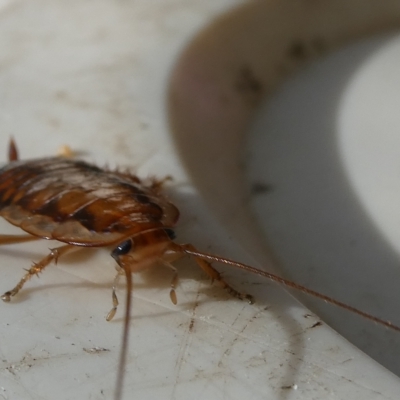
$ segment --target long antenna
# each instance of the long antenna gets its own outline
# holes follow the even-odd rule
[[[128,346],[129,338],[130,317],[132,298],[132,289],[133,285],[132,280],[132,273],[128,267],[124,269],[125,273],[127,282],[126,301],[125,308],[125,312],[122,342],[118,368],[117,373],[117,380],[115,389],[115,393],[114,400],[121,400],[122,396],[123,384],[125,374],[124,371],[126,363],[126,355]]]
[[[250,266],[239,262],[205,253],[200,252],[184,247],[183,250],[186,254],[207,260],[234,266],[241,269],[269,279],[270,280],[318,298],[359,315],[370,320],[394,330],[400,332],[400,327],[389,321],[384,320],[369,314],[356,308],[339,301],[333,298],[286,279],[279,276]]]

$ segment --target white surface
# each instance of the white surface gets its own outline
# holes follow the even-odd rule
[[[94,162],[137,167],[138,174],[173,175],[175,180],[171,195],[182,212],[178,241],[191,242],[200,248],[255,263],[231,236],[241,237],[254,228],[249,219],[240,233],[227,222],[224,230],[205,206],[181,165],[170,136],[167,115],[180,152],[182,141],[190,139],[194,148],[186,154],[186,162],[200,189],[205,190],[195,174],[210,167],[214,173],[205,178],[221,190],[202,193],[208,200],[216,194],[226,213],[219,216],[233,223],[246,220],[240,196],[230,197],[227,202],[223,195],[230,194],[230,179],[222,180],[226,171],[230,177],[238,164],[237,157],[219,168],[218,159],[205,158],[193,135],[204,132],[203,141],[216,132],[214,124],[225,127],[238,121],[214,107],[221,98],[211,97],[252,52],[229,51],[234,35],[197,37],[201,49],[209,50],[222,41],[227,44],[227,54],[235,54],[229,61],[219,49],[220,56],[207,59],[208,65],[178,63],[171,82],[168,80],[181,49],[212,17],[238,3],[229,1],[179,1],[176,0],[116,2],[106,1],[17,1],[4,4],[0,14],[0,147],[5,149],[12,133],[19,144],[22,158],[54,154],[60,145],[67,144]],[[400,386],[397,378],[325,326],[309,329],[318,320],[282,290],[256,277],[225,269],[226,279],[258,299],[254,306],[230,298],[218,288],[211,287],[191,261],[179,263],[181,283],[178,292],[178,307],[171,304],[168,296],[169,272],[155,269],[135,279],[131,340],[126,374],[125,399],[397,399]],[[12,303],[1,305],[1,327],[0,327],[0,399],[112,399],[122,326],[122,309],[111,324],[103,320],[111,305],[111,286],[114,274],[113,261],[106,250],[84,251],[68,257],[56,267],[49,267],[40,279],[33,279]],[[53,243],[30,244],[1,248],[2,286],[5,291],[13,286],[30,262],[39,259]],[[205,71],[207,75],[219,61],[224,64],[222,79],[201,87],[209,97],[190,85],[183,85],[190,96],[183,104],[200,112],[190,113],[173,96],[186,76],[179,72]],[[248,16],[259,15],[257,2],[229,15],[228,21],[249,22]],[[240,131],[233,129],[231,142],[224,137],[225,150],[216,154],[223,162],[240,138]],[[243,102],[232,102],[242,106],[236,109],[241,128],[253,107],[243,107]],[[187,158],[195,152],[200,158],[196,168],[187,163]],[[249,249],[257,232],[240,241]],[[209,110],[217,112],[210,120],[200,113]],[[251,29],[233,31],[243,35],[254,33]],[[214,27],[234,27],[217,20]],[[390,20],[393,12],[383,12],[383,20]],[[1,223],[1,231],[10,232],[8,225]],[[254,252],[260,260],[269,260],[259,252]],[[357,1],[351,3],[357,12]]]
[[[400,270],[399,250],[400,222],[397,205],[400,196],[398,151],[400,147],[398,131],[400,120],[395,106],[399,100],[400,86],[394,66],[400,64],[400,46],[399,35],[368,40],[345,48],[315,64],[284,84],[277,94],[259,110],[249,145],[248,155],[250,182],[268,185],[272,190],[255,194],[252,199],[258,219],[285,274],[296,280],[395,323],[399,323],[398,315]],[[311,300],[309,304],[327,321],[354,343],[394,372],[400,374],[400,362],[393,349],[400,345],[399,336],[335,309]]]

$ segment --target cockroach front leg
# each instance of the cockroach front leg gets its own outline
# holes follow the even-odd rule
[[[43,269],[53,261],[57,262],[58,258],[66,253],[72,249],[76,248],[76,246],[70,245],[66,245],[53,249],[51,249],[50,254],[45,257],[39,262],[32,265],[32,266],[13,289],[4,293],[1,297],[2,301],[9,302],[11,299],[11,297],[15,296],[21,289],[26,282],[34,275],[38,275]]]
[[[173,271],[174,274],[171,280],[170,287],[171,287],[170,292],[170,296],[171,302],[175,305],[177,304],[177,300],[176,289],[178,282],[179,278],[178,274],[178,270],[171,263],[171,262],[161,258],[160,261],[161,263]],[[182,255],[178,253],[174,259],[174,261],[177,259],[182,257]]]
[[[224,280],[219,272],[207,261],[199,257],[195,257],[195,260],[202,270],[210,277],[213,282],[215,281],[231,295],[242,300],[247,300],[251,305],[254,301],[252,296],[238,291],[233,288]],[[173,251],[177,252],[183,255],[188,255],[185,251],[185,249],[196,252],[196,248],[192,245],[188,244],[180,245],[173,243],[171,246]]]
[[[121,267],[117,265],[116,268],[118,272],[117,273],[114,279],[114,280],[112,288],[112,300],[113,306],[112,308],[107,315],[106,318],[107,321],[111,321],[114,317],[116,313],[119,303],[118,298],[116,292],[116,288],[120,279],[121,275],[125,275],[124,271]]]
[[[114,279],[112,290],[112,300],[113,306],[107,315],[106,318],[107,321],[111,321],[114,317],[118,308],[119,302],[116,292],[116,288],[121,276],[125,275],[125,271],[119,266],[116,266],[117,271],[118,271]],[[177,304],[177,298],[175,290],[178,282],[178,272],[176,268],[169,262],[162,259],[159,259],[161,263],[171,269],[174,273],[170,286],[171,286],[170,295],[171,302],[175,305]],[[183,257],[180,254],[179,257]]]

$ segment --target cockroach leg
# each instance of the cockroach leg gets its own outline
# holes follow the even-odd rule
[[[41,271],[53,261],[57,263],[58,258],[63,255],[67,252],[73,249],[76,249],[76,246],[70,245],[66,245],[53,249],[51,249],[50,254],[45,257],[40,261],[38,263],[34,263],[32,266],[13,289],[4,293],[1,297],[2,301],[9,302],[11,299],[11,297],[15,296],[22,288],[25,283],[34,275],[38,276]]]
[[[0,235],[0,245],[14,244],[31,241],[38,240],[42,238],[36,236],[30,235]]]
[[[178,282],[179,278],[178,274],[178,270],[168,261],[164,259],[160,259],[161,263],[173,271],[174,274],[170,284],[171,289],[170,292],[170,296],[171,302],[175,305],[177,304],[177,300],[176,289]]]
[[[112,308],[107,315],[106,318],[107,321],[111,321],[114,317],[116,313],[119,303],[118,298],[116,292],[116,288],[120,279],[121,275],[125,275],[125,271],[119,266],[117,264],[116,268],[118,272],[117,273],[114,279],[112,289],[112,300],[113,306]]]
[[[176,271],[171,281],[170,287],[171,285],[170,296],[171,301],[175,306],[177,303],[176,288],[178,281],[178,276],[177,271]]]
[[[208,262],[204,260],[199,258],[195,258],[196,262],[205,273],[210,277],[212,281],[215,281],[223,288],[232,296],[240,299],[241,300],[246,300],[249,304],[253,304],[254,300],[253,296],[240,292],[231,287],[221,276],[221,274]]]
[[[253,304],[254,300],[252,296],[238,291],[233,288],[224,280],[219,272],[207,261],[199,257],[194,257],[196,262],[203,271],[211,278],[212,282],[216,281],[219,285],[223,288],[232,296],[240,299],[241,300],[245,300],[249,302],[249,304]],[[196,253],[197,251],[195,247],[190,244],[178,245],[174,243],[171,246],[173,250],[183,255],[188,255],[190,254],[185,252],[187,251]]]
[[[173,179],[170,175],[166,176],[162,179],[152,178],[151,181],[150,188],[156,192],[160,192],[163,188],[166,182],[174,180]]]
[[[111,321],[114,317],[116,313],[119,303],[118,298],[116,294],[115,287],[113,287],[112,290],[112,298],[113,306],[112,308],[107,315],[106,318],[107,321]]]

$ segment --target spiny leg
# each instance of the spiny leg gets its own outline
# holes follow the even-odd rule
[[[245,293],[240,292],[233,288],[224,280],[219,272],[214,268],[213,268],[211,264],[203,259],[195,258],[196,262],[211,279],[213,282],[215,281],[225,290],[232,296],[237,298],[241,300],[245,300],[252,304],[255,302],[252,296]]]
[[[251,305],[254,301],[252,296],[238,291],[233,288],[224,280],[219,272],[207,261],[198,257],[195,257],[196,262],[205,273],[214,281],[215,281],[231,295],[242,300],[247,300]],[[184,245],[176,245],[183,249],[183,253],[185,248],[192,251],[196,251],[196,249],[193,245],[188,244]]]
[[[0,245],[14,244],[31,241],[40,239],[42,238],[36,236],[30,235],[0,235]]]
[[[172,177],[168,175],[161,179],[153,178],[151,178],[151,182],[150,187],[151,189],[157,192],[161,192],[162,189],[166,182],[172,181],[173,179]]]
[[[53,261],[57,262],[59,257],[63,255],[72,249],[76,248],[76,246],[70,245],[66,245],[50,250],[50,254],[45,257],[39,262],[32,265],[32,266],[13,289],[4,293],[1,297],[2,301],[9,302],[11,299],[11,297],[15,296],[21,289],[26,282],[34,275],[38,275],[43,269]]]
[[[116,268],[118,272],[115,277],[112,288],[112,300],[113,306],[107,315],[106,318],[107,321],[111,321],[114,317],[116,313],[119,303],[118,298],[116,292],[116,288],[121,276],[125,275],[125,271],[121,267],[117,266]],[[171,269],[174,273],[170,286],[171,286],[170,295],[171,302],[175,305],[177,304],[177,298],[175,289],[176,289],[178,281],[178,272],[176,268],[169,262],[160,258],[161,263]],[[180,258],[183,255],[179,255]]]
[[[178,270],[170,262],[166,260],[161,258],[160,261],[161,263],[173,271],[174,274],[170,284],[171,289],[170,290],[170,297],[171,301],[175,306],[177,303],[176,289],[178,282],[179,277],[178,274]],[[182,255],[181,254],[177,255],[179,256],[178,258],[182,257]]]
[[[107,315],[106,318],[107,321],[111,321],[114,317],[116,313],[119,303],[118,298],[116,294],[116,288],[120,279],[121,275],[125,275],[125,271],[119,266],[117,264],[116,268],[118,272],[117,273],[114,279],[112,289],[112,300],[113,306],[112,308]]]

